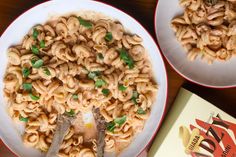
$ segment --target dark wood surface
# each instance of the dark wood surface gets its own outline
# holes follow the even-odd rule
[[[169,89],[168,96],[167,111],[168,111],[180,88],[182,86],[201,96],[206,99],[233,116],[236,117],[236,88],[232,89],[212,89],[200,86],[187,81],[176,73],[168,64],[165,60],[167,70]],[[157,1],[155,0],[103,0],[101,1],[110,4],[124,11],[138,20],[150,33],[155,39],[154,26],[154,21],[153,23],[155,9]],[[9,24],[22,13],[32,7],[42,2],[44,2],[40,0],[0,0],[0,34],[2,34]],[[0,157],[13,157],[14,155],[6,148],[2,142],[0,142]]]

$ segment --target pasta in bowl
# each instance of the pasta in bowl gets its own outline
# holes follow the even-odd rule
[[[4,79],[4,93],[8,103],[10,116],[15,120],[19,120],[25,122],[26,126],[23,138],[24,143],[29,146],[34,147],[46,152],[52,142],[52,138],[55,132],[56,122],[58,114],[68,114],[72,116],[80,114],[78,121],[84,118],[84,114],[91,112],[93,107],[99,109],[107,124],[107,131],[105,135],[105,151],[111,152],[115,151],[118,152],[123,148],[130,144],[135,133],[141,131],[144,125],[145,120],[149,117],[150,110],[155,98],[158,87],[152,78],[151,65],[146,55],[145,48],[141,45],[142,39],[136,35],[131,35],[124,32],[123,25],[117,22],[109,20],[99,19],[93,22],[72,15],[68,17],[60,17],[56,20],[48,22],[43,25],[38,25],[32,28],[29,34],[24,37],[22,44],[10,47],[8,51],[9,62]],[[96,152],[97,143],[92,132],[86,129],[94,129],[93,124],[82,121],[74,124],[69,130],[65,137],[58,156],[94,156]],[[91,143],[90,148],[84,146],[84,143]],[[79,123],[85,123],[85,125],[76,126]],[[84,148],[86,151],[86,155],[84,153]]]
[[[164,105],[158,108],[156,101],[160,101],[164,103],[165,99],[157,95],[157,93],[165,92],[165,79],[158,79],[157,82],[151,65],[152,59],[149,58],[147,48],[145,44],[145,36],[136,32],[128,32],[121,19],[115,20],[98,12],[93,12],[83,11],[76,13],[69,14],[66,10],[64,15],[54,17],[50,20],[38,21],[31,24],[31,28],[27,30],[18,38],[18,42],[9,43],[7,51],[8,63],[3,80],[3,84],[4,98],[6,98],[6,108],[8,109],[10,117],[18,123],[22,128],[18,129],[21,133],[14,132],[17,136],[17,142],[22,143],[21,148],[27,150],[27,154],[19,150],[15,150],[16,144],[12,143],[7,140],[5,142],[17,153],[22,156],[36,156],[37,152],[33,147],[43,152],[48,151],[53,139],[57,125],[57,120],[59,115],[65,115],[69,117],[76,117],[72,125],[67,131],[62,142],[58,156],[96,156],[99,145],[97,138],[97,132],[99,131],[92,113],[93,108],[98,108],[106,124],[105,139],[105,156],[109,156],[113,153],[121,152],[120,156],[137,155],[138,151],[130,149],[135,146],[134,142],[141,139],[139,133],[148,126],[154,134],[155,128],[157,128],[164,110]],[[157,125],[150,127],[151,123],[147,121],[152,118],[157,118]],[[148,133],[144,133],[145,137],[152,138]],[[144,141],[141,149],[146,145],[148,141]],[[95,2],[90,2],[99,6],[102,4]],[[50,1],[42,5],[50,5]],[[4,140],[4,132],[0,134]],[[63,3],[58,2],[57,6]],[[40,154],[44,157],[44,152]]]
[[[216,1],[218,0],[210,1],[207,0],[203,1],[199,0],[195,2],[196,1],[185,1],[180,1],[180,5],[185,8],[184,15],[175,18],[171,21],[173,30],[176,34],[176,36],[186,50],[188,51],[187,58],[192,61],[196,59],[200,55],[202,59],[206,61],[208,64],[212,64],[214,60],[223,61],[228,61],[231,57],[235,55],[236,51],[236,40],[235,36],[236,26],[236,10],[234,10],[236,4],[232,1]]]
[[[234,34],[235,16],[235,2],[226,0],[178,0],[170,1],[158,1],[155,16],[155,27],[158,43],[160,48],[170,64],[179,74],[192,82],[208,87],[217,88],[224,88],[235,87],[236,83],[234,71],[234,67],[236,64],[236,58],[234,57],[235,49],[233,45],[235,36]]]

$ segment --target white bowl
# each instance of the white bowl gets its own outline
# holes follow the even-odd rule
[[[236,64],[236,57],[231,57],[233,58],[226,62],[221,62],[215,61],[212,65],[208,65],[207,63],[203,61],[199,58],[192,62],[187,60],[186,53],[179,42],[178,42],[172,29],[170,25],[171,20],[178,15],[183,14],[183,8],[181,8],[179,4],[179,0],[158,0],[155,15],[155,29],[158,42],[160,48],[169,63],[179,74],[187,79],[192,82],[205,86],[215,88],[225,88],[236,87],[236,74],[235,70]]]
[[[7,105],[4,99],[2,89],[3,91],[3,79],[7,63],[7,50],[9,46],[19,43],[22,39],[24,35],[28,32],[30,28],[37,24],[41,23],[45,23],[52,16],[58,16],[66,14],[83,10],[89,10],[99,12],[109,16],[119,21],[123,24],[125,28],[132,30],[131,32],[137,34],[143,38],[143,43],[148,52],[153,66],[154,76],[159,85],[159,90],[157,95],[157,99],[155,103],[152,108],[151,114],[145,125],[143,132],[139,134],[133,141],[130,146],[123,151],[120,155],[122,157],[130,157],[137,156],[151,141],[160,125],[161,121],[162,121],[166,103],[167,95],[167,79],[165,66],[157,46],[153,39],[145,29],[134,19],[125,13],[115,8],[105,4],[98,2],[94,1],[82,0],[71,0],[63,1],[56,0],[43,3],[29,10],[16,19],[6,30],[3,34],[0,39],[0,52],[2,52],[2,55],[0,59],[0,104],[0,125],[1,123],[0,132],[0,136],[5,144],[17,155],[23,157],[40,157],[45,155],[32,148],[26,148],[23,144],[21,138],[22,129],[14,124],[11,119],[7,113],[6,109]]]

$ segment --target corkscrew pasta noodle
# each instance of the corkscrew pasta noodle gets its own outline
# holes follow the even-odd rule
[[[177,39],[185,49],[187,52],[187,59],[191,61],[195,60],[199,56],[209,64],[212,64],[215,60],[222,61],[227,61],[236,54],[236,5],[236,0],[180,0],[179,2],[180,6],[184,8],[184,14],[180,16],[174,18],[171,22],[171,26],[175,34]]]
[[[137,35],[126,32],[125,29],[121,23],[108,19],[88,19],[71,15],[72,16],[61,17],[41,25],[41,24],[34,26],[18,45],[11,46],[8,50],[8,64],[4,80],[4,94],[9,106],[9,114],[14,121],[20,121],[25,123],[25,130],[22,136],[23,141],[27,146],[36,148],[44,152],[47,152],[51,144],[56,127],[58,115],[63,114],[71,116],[75,116],[79,113],[84,113],[92,110],[93,106],[99,109],[107,124],[107,129],[105,135],[105,152],[119,152],[131,143],[135,134],[142,131],[145,121],[149,116],[152,104],[153,104],[158,87],[153,78],[151,66],[146,50],[142,44],[142,38]],[[78,133],[72,124],[65,136],[58,155],[60,157],[92,157],[96,156],[97,146],[97,141],[95,138],[88,141],[82,134]],[[174,27],[177,31],[181,40],[187,36],[191,37],[193,31],[188,34],[180,32],[179,27],[186,23],[184,19],[180,17],[180,20],[175,20]],[[221,57],[229,53],[226,49],[218,52]],[[229,35],[235,34],[234,26],[231,23]],[[226,44],[229,49],[234,49],[231,43]],[[214,18],[209,18],[214,22]]]

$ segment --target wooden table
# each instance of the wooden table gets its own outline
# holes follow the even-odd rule
[[[168,101],[167,108],[169,109],[177,93],[181,86],[182,86],[201,96],[206,99],[233,116],[236,117],[236,88],[232,89],[212,89],[196,85],[192,83],[187,81],[176,73],[165,60],[168,76],[169,90],[168,97]],[[153,23],[155,9],[157,1],[155,0],[103,0],[101,1],[112,5],[124,11],[138,20],[151,34],[155,39],[154,26],[154,21]],[[42,2],[43,1],[37,0],[26,0],[22,1],[16,0],[0,0],[0,35],[4,31],[11,22],[22,13],[27,10],[33,6]],[[0,157],[13,157],[14,155],[6,148],[2,142],[0,142]]]

